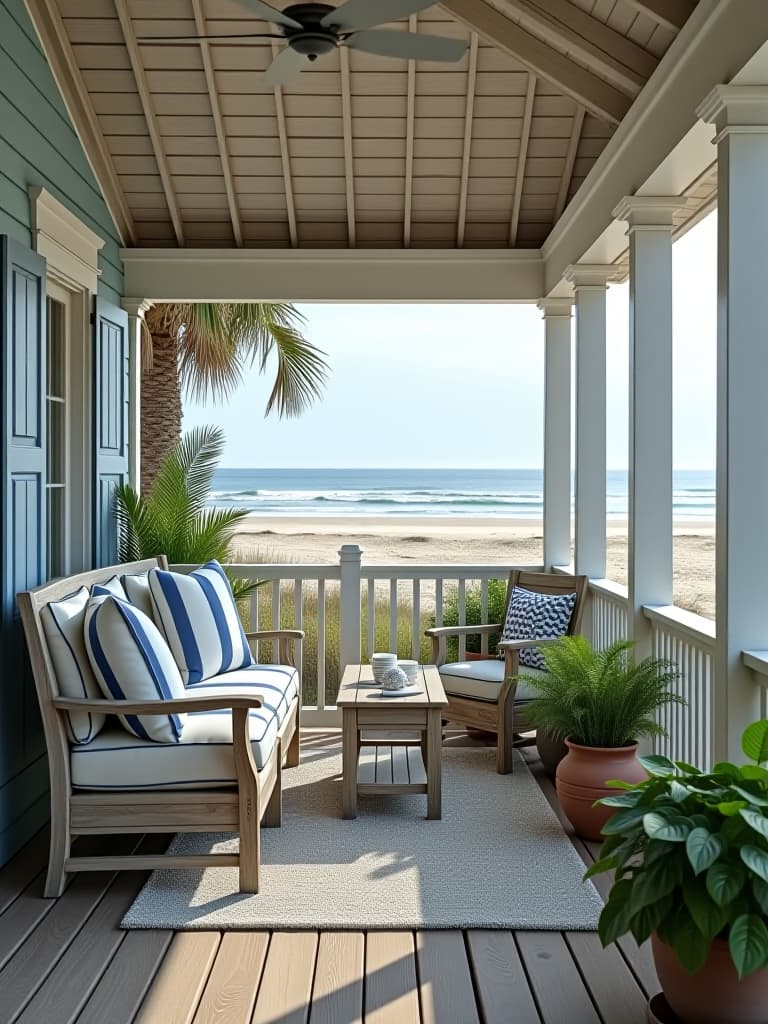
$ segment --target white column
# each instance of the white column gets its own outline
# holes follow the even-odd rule
[[[360,664],[361,656],[361,567],[362,549],[356,544],[344,544],[339,548],[340,572],[340,658],[342,671],[347,664]]]
[[[651,628],[643,613],[643,605],[667,605],[673,603],[673,524],[672,451],[673,431],[672,408],[673,335],[672,245],[673,215],[685,202],[678,197],[646,197],[628,196],[617,207],[612,216],[628,223],[630,267],[629,322],[628,545],[629,637],[636,642],[636,658],[651,655]]]
[[[576,408],[575,422],[576,444],[575,472],[575,572],[594,578],[604,578],[606,573],[606,304],[607,282],[617,276],[617,267],[610,265],[576,264],[567,268],[565,278],[574,285],[576,320]]]
[[[140,423],[141,405],[142,328],[145,314],[152,305],[150,301],[131,298],[127,298],[122,300],[122,306],[128,312],[129,328],[129,483],[136,491],[140,491],[140,465],[141,431]]]
[[[742,662],[742,650],[768,647],[768,433],[766,412],[768,379],[768,329],[766,325],[766,269],[768,261],[768,86],[717,86],[697,111],[704,122],[716,124],[718,163],[717,507],[716,572],[715,755],[741,759],[740,738],[745,725],[759,717],[758,687]]]
[[[539,300],[538,307],[543,313],[545,325],[544,467],[543,472],[543,560],[546,569],[570,564],[571,526],[571,326],[573,301],[569,298],[550,298]]]

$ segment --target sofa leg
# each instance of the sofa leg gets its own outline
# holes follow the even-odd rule
[[[247,709],[235,708],[233,712],[233,742],[235,766],[238,782],[239,826],[240,837],[239,860],[239,892],[258,893],[260,876],[260,836],[261,786],[251,748]]]
[[[291,768],[300,766],[300,732],[298,718],[297,716],[293,734],[286,751],[285,767]]]
[[[282,793],[281,774],[282,766],[280,757],[278,757],[277,768],[277,774],[271,795],[265,809],[262,821],[262,826],[266,828],[276,828],[281,826],[282,822]]]

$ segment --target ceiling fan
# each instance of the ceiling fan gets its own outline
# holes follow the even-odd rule
[[[273,86],[282,84],[303,70],[309,63],[343,45],[380,56],[421,60],[452,62],[460,60],[467,48],[467,42],[440,37],[375,27],[412,15],[432,5],[435,0],[347,0],[338,7],[323,3],[300,3],[278,10],[262,0],[239,0],[240,5],[256,16],[277,26],[282,33],[171,37],[144,37],[137,41],[147,44],[188,44],[191,39],[203,39],[208,41],[265,38],[282,39],[288,44],[274,59],[264,74],[264,82]]]

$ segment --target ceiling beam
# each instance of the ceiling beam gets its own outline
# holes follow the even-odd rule
[[[352,138],[351,92],[350,81],[349,49],[341,45],[339,52],[341,83],[342,114],[347,215],[348,229],[348,243],[351,248],[356,247],[356,224],[354,178],[354,164]]]
[[[416,74],[415,60],[409,60],[407,64],[406,135],[404,198],[404,215],[403,242],[405,249],[411,246],[413,182],[414,144],[415,112]],[[415,33],[418,29],[418,15],[410,15],[409,20],[409,31]]]
[[[199,42],[216,135],[235,243],[240,248],[243,244],[243,234],[233,178],[215,74],[208,41],[200,37]],[[197,34],[201,37],[207,36],[206,20],[202,8],[201,0],[191,0]]]
[[[463,247],[466,222],[467,201],[472,135],[478,56],[478,35],[473,32],[470,37],[469,59],[467,77],[467,96],[466,103],[462,159],[456,244],[458,248]]]
[[[441,0],[442,7],[490,43],[510,55],[534,74],[551,82],[602,121],[617,125],[629,109],[631,99],[615,87],[549,45],[497,10],[484,0]]]
[[[498,0],[497,5],[502,12],[548,44],[572,57],[631,96],[637,94],[658,65],[658,59],[629,38],[567,0]]]
[[[281,85],[274,85],[274,93],[279,141],[286,201],[290,243],[293,248],[298,247],[298,238],[294,196],[293,192],[284,103]],[[280,51],[274,40],[271,44],[272,53],[275,58]]]
[[[111,156],[73,51],[60,13],[54,0],[27,0],[27,7],[62,98],[122,243],[135,245],[136,237],[133,219]]]
[[[529,73],[520,143],[511,217],[510,223],[509,240],[510,247],[516,247],[522,196],[525,177],[525,172],[536,88],[536,75]]]
[[[629,5],[639,12],[647,15],[664,27],[677,31],[681,29],[696,7],[696,0],[625,0]]]
[[[578,107],[574,117],[559,190],[556,202],[554,218],[554,224],[558,221],[565,207],[570,189],[575,161],[584,121],[585,113],[584,108]]]
[[[156,115],[152,103],[151,94],[137,40],[125,0],[113,0],[118,17],[140,99],[163,189],[178,245],[182,247],[185,243],[182,221]]]

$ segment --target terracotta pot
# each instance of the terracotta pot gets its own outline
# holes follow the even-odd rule
[[[555,777],[557,766],[567,754],[568,750],[564,740],[555,738],[545,730],[538,729],[536,733],[536,744],[540,759],[547,774],[551,777]]]
[[[691,974],[684,969],[673,949],[664,943],[654,934],[651,940],[654,963],[667,1003],[684,1024],[764,1024],[768,1018],[768,969],[762,969],[739,980],[726,941],[717,938],[713,941],[707,960],[698,972]]]
[[[606,780],[619,779],[631,783],[645,781],[648,776],[636,758],[637,742],[622,748],[585,747],[566,739],[568,753],[558,765],[556,775],[557,794],[563,810],[571,822],[577,834],[586,839],[599,841],[604,838],[601,834],[602,827],[616,809],[607,807],[592,807],[594,801],[615,791],[605,786]]]

